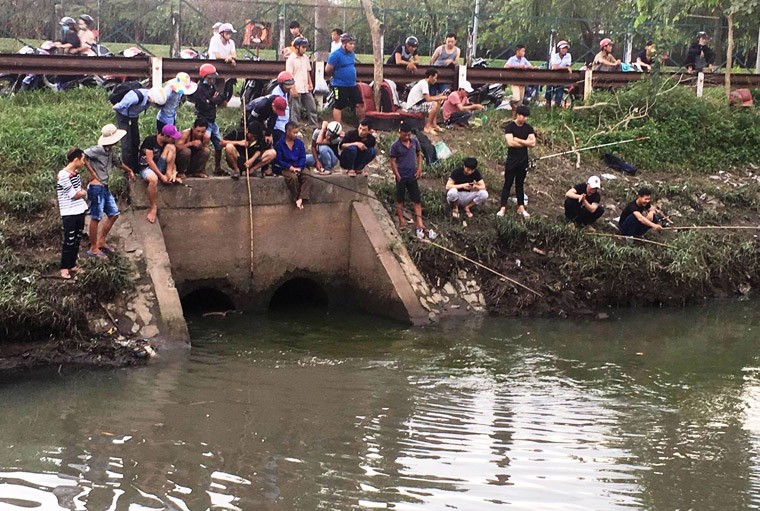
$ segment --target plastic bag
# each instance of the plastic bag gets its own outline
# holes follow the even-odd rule
[[[439,141],[434,144],[435,149],[438,160],[443,160],[447,159],[452,156],[452,152],[448,146],[443,141]]]
[[[321,77],[316,80],[315,86],[313,92],[315,94],[322,94],[326,95],[329,94],[330,90],[325,79]]]

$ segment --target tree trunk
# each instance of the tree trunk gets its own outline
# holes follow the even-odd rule
[[[383,59],[382,34],[384,30],[384,26],[380,22],[375,16],[372,9],[373,5],[373,0],[361,0],[361,4],[363,8],[365,15],[369,25],[372,39],[374,71],[374,83],[373,94],[376,107],[379,108],[380,102],[380,88],[383,81]]]
[[[727,50],[725,72],[725,81],[726,97],[730,99],[731,87],[731,72],[733,63],[732,60],[732,56],[734,44],[733,33],[733,13],[728,13],[727,17],[728,25],[727,46]]]
[[[328,20],[328,14],[329,4],[328,0],[317,0],[314,17],[315,29],[315,34],[313,48],[315,52],[314,57],[314,61],[326,61],[329,54],[330,40],[329,35],[331,28],[327,26]]]

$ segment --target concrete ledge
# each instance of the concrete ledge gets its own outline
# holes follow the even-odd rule
[[[211,177],[207,179],[188,179],[184,182],[188,186],[159,184],[159,208],[190,209],[248,206],[248,193],[245,178],[234,180],[228,177]],[[318,176],[311,177],[311,203],[327,203],[350,202],[356,200],[362,200],[362,196],[355,192],[368,194],[367,176],[350,177],[345,175]],[[283,179],[279,176],[270,178],[250,178],[253,204],[259,206],[291,204],[292,200]],[[130,183],[130,195],[133,207],[137,209],[145,209],[149,206],[146,183],[139,181]]]

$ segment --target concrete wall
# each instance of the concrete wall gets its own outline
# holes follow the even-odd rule
[[[282,178],[250,179],[253,208],[253,275],[250,269],[250,234],[248,193],[245,179],[234,181],[228,178],[189,179],[186,186],[160,186],[159,215],[161,233],[171,265],[173,280],[180,298],[196,290],[209,287],[225,292],[240,310],[265,310],[276,289],[295,277],[307,277],[321,285],[327,293],[332,307],[357,306],[367,311],[409,323],[428,322],[428,312],[421,308],[416,292],[409,284],[406,270],[399,266],[399,256],[390,251],[394,244],[388,229],[387,213],[362,204],[368,191],[366,177],[341,176],[314,177],[311,182],[311,199],[304,210],[296,210]],[[148,206],[144,182],[132,184],[131,194],[133,205],[138,211]]]

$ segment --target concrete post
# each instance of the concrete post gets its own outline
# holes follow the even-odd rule
[[[703,97],[704,81],[704,75],[703,71],[698,73],[697,85],[697,89],[696,91],[697,97]]]
[[[627,32],[625,38],[625,44],[623,62],[630,64],[632,59],[632,55],[633,33]]]
[[[473,19],[472,31],[470,45],[468,50],[468,54],[467,61],[471,63],[475,59],[477,51],[478,24],[479,20],[480,8],[480,0],[475,0],[475,7]]]
[[[584,80],[584,101],[588,100],[591,94],[592,90],[593,72],[590,68],[585,71]]]
[[[285,16],[284,9],[281,5],[278,15],[279,33],[279,42],[278,46],[276,50],[276,60],[281,60],[282,58],[280,52],[286,45],[286,31],[287,29],[285,21]]]
[[[557,31],[554,29],[552,29],[550,35],[548,53],[547,62],[550,62],[552,55],[556,50],[557,38]]]
[[[151,57],[152,79],[152,87],[161,87],[163,82],[162,58],[158,57]]]
[[[171,18],[171,22],[173,31],[173,36],[170,54],[174,58],[179,58],[181,49],[180,28],[181,28],[180,17],[180,12],[172,12]]]
[[[756,57],[755,74],[760,74],[760,26],[758,29],[758,44]]]
[[[324,72],[325,62],[321,61],[316,61],[314,64],[314,84],[319,83],[324,80]],[[315,100],[317,104],[318,111],[322,111],[323,107],[324,94],[315,94]]]
[[[463,82],[467,80],[467,66],[465,65],[461,65],[459,66],[458,67],[458,85],[457,89],[461,86]]]

